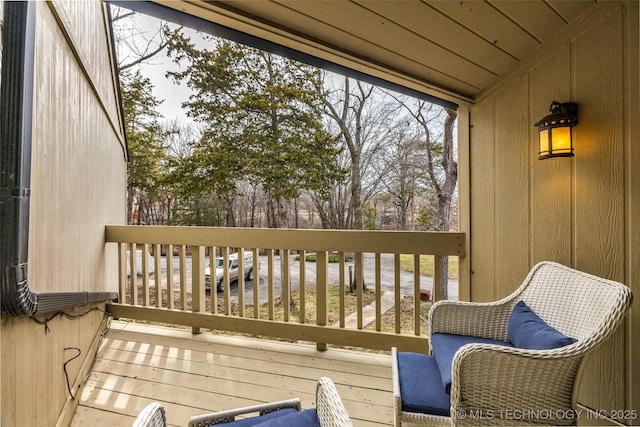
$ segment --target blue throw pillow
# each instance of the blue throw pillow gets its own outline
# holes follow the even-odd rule
[[[299,411],[279,417],[270,419],[255,425],[255,427],[275,427],[279,426],[294,427],[320,427],[319,419],[315,408]]]
[[[508,338],[514,347],[536,350],[544,350],[558,348],[575,343],[577,339],[566,336],[547,324],[522,301],[519,301],[515,306],[510,316],[508,324]]]

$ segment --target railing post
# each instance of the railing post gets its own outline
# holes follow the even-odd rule
[[[316,254],[316,267],[317,299],[316,303],[317,309],[316,317],[317,321],[317,325],[326,326],[328,318],[328,255],[326,251],[318,251]],[[316,346],[318,351],[327,351],[327,344],[318,342]]]
[[[205,312],[205,307],[205,249],[201,246],[192,246],[192,312]],[[192,334],[198,334],[201,332],[199,327],[192,327]]]

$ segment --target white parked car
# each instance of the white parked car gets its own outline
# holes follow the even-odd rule
[[[136,275],[141,277],[142,273],[142,250],[138,249],[136,252]],[[147,270],[149,274],[153,274],[155,271],[155,264],[153,255],[149,254],[147,256]],[[130,253],[127,249],[126,256],[126,270],[127,276],[131,276]]]
[[[222,257],[215,258],[215,280],[217,292],[223,292],[224,261]],[[238,253],[229,254],[229,269],[228,267],[229,281],[232,282],[238,280],[238,269],[239,262],[238,257]],[[245,280],[252,281],[254,277],[253,264],[253,252],[245,252],[243,259],[245,276]],[[205,267],[205,278],[206,288],[210,288],[212,275],[210,266]]]

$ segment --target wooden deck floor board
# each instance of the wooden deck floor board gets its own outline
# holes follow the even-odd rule
[[[290,354],[291,346],[289,342],[279,346],[259,346],[260,341],[254,340],[250,343],[256,346],[251,348],[234,346],[227,343],[221,343],[217,340],[201,341],[194,339],[190,350],[202,352],[205,356],[201,361],[213,362],[225,357],[237,357],[297,365],[302,357],[307,357],[316,366],[320,368],[330,368],[335,371],[354,372],[353,364],[360,366],[366,365],[368,376],[378,376],[386,379],[387,371],[386,366],[380,366],[389,359],[381,359],[379,355],[359,353],[360,359],[352,360],[341,360],[337,354],[332,360],[322,356],[324,352],[319,352],[311,345],[298,345],[295,354]],[[156,352],[152,354],[168,354],[181,343],[180,338],[176,342],[176,338],[162,336],[155,339]],[[136,339],[140,339],[140,334],[126,332],[119,335],[124,341],[119,344],[115,342],[109,346],[121,349],[134,350]],[[245,342],[236,337],[224,337],[228,340],[232,339],[239,344]],[[204,334],[195,336],[201,338],[213,335],[209,334]],[[146,343],[137,344],[144,347],[144,351],[147,352]],[[342,351],[339,356],[345,356]],[[197,353],[192,357],[197,358]]]
[[[296,397],[301,398],[303,408],[315,407],[315,385],[320,376],[329,376],[335,383],[355,426],[391,425],[393,420],[390,359],[388,355],[372,354],[336,349],[320,352],[312,345],[216,335],[208,333],[193,335],[186,330],[115,321],[103,340],[92,374],[81,392],[81,399],[72,426],[96,425],[95,421],[108,421],[108,425],[131,425],[134,418],[149,402],[158,401],[165,405],[169,425],[186,425],[191,416],[207,412]]]

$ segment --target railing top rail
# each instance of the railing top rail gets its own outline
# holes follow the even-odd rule
[[[425,254],[444,256],[466,256],[465,241],[465,234],[456,232],[373,231],[363,230],[317,230],[246,228],[155,226],[106,225],[106,242],[165,244],[203,246],[241,247],[248,248],[305,250],[312,251],[330,251]]]

